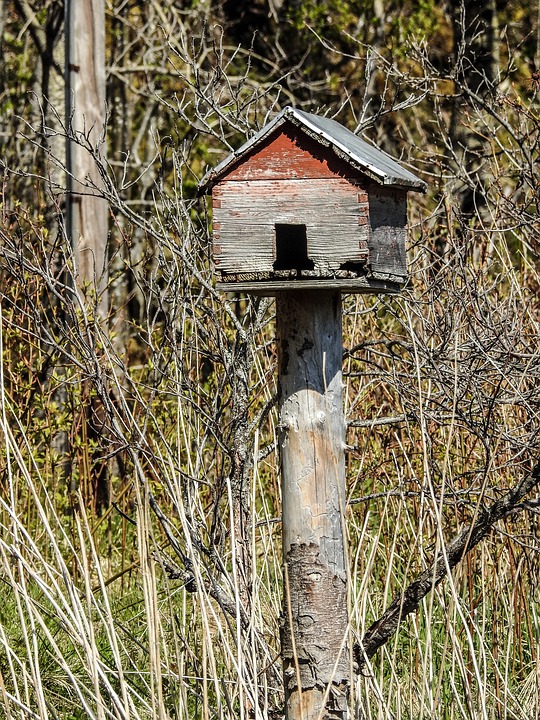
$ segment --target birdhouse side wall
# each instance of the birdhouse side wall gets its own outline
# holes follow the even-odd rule
[[[373,184],[369,188],[369,210],[370,222],[369,245],[370,269],[373,277],[383,279],[394,279],[399,282],[403,282],[407,279],[406,254],[407,196],[405,191],[386,188]]]
[[[270,274],[275,270],[276,256],[276,225],[304,226],[307,240],[307,254],[314,267],[308,274],[320,277],[332,277],[346,265],[352,266],[367,262],[370,228],[368,195],[358,181],[335,177],[325,178],[235,181],[224,180],[213,188],[213,223],[214,257],[217,270],[224,274],[253,273]]]

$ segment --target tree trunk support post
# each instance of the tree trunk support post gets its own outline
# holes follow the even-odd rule
[[[282,626],[282,654],[284,675],[286,720],[343,720],[347,718],[350,681],[344,511],[346,499],[345,476],[345,426],[342,397],[342,320],[340,291],[285,291],[276,297],[280,396],[279,421],[282,479],[284,590]]]

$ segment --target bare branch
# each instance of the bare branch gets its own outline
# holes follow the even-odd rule
[[[360,672],[365,667],[369,659],[389,640],[409,614],[415,612],[426,595],[438,586],[463,558],[468,553],[485,538],[497,522],[515,512],[522,510],[521,504],[523,500],[540,482],[540,463],[538,463],[529,475],[524,478],[501,498],[493,503],[489,509],[481,512],[475,522],[461,531],[438,556],[433,565],[422,573],[407,587],[403,593],[397,596],[379,619],[372,624],[360,642],[354,645],[354,656]]]

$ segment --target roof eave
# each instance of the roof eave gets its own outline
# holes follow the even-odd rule
[[[427,185],[424,181],[420,180],[416,182],[405,180],[401,178],[397,178],[387,177],[382,185],[390,187],[400,188],[423,193],[426,193],[427,189]]]

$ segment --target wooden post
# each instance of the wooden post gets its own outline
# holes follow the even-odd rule
[[[77,288],[82,298],[93,302],[99,320],[104,324],[108,314],[108,263],[107,254],[109,213],[108,204],[100,192],[103,185],[96,159],[105,160],[106,87],[105,56],[105,0],[65,0],[66,124],[68,134],[66,152],[66,229],[73,248]],[[108,505],[110,492],[107,463],[101,458],[103,452],[99,449],[91,455],[92,465],[85,500],[99,510]],[[105,425],[105,414],[100,398],[94,397],[84,403],[87,438],[97,440],[102,436]]]
[[[346,720],[350,681],[348,643],[347,580],[344,540],[345,476],[345,426],[342,402],[342,336],[341,297],[339,291],[286,291],[277,296],[277,324],[279,351],[280,413],[279,417],[282,477],[284,587],[282,640],[282,652],[287,720]]]
[[[102,184],[95,160],[89,148],[98,148],[101,155],[105,155],[105,144],[102,136],[104,131],[106,110],[105,59],[105,17],[104,0],[66,0],[65,11],[66,53],[66,123],[79,138],[79,143],[68,137],[67,146],[67,178],[66,222],[68,235],[73,245],[79,290],[89,289],[98,296],[98,311],[103,318],[107,315],[107,263],[106,254],[108,230],[108,205],[99,192]]]

